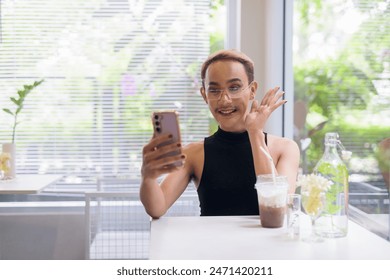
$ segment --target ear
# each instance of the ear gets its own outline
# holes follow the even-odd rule
[[[256,99],[255,98],[258,86],[258,83],[255,81],[253,81],[251,86],[250,89],[251,93],[250,91],[250,100]]]
[[[203,98],[206,103],[207,105],[208,103],[208,101],[205,93],[205,89],[206,88],[202,87],[200,88],[200,92]]]

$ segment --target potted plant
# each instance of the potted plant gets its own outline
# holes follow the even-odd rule
[[[6,179],[15,178],[15,158],[16,154],[15,149],[15,142],[16,128],[19,123],[18,121],[18,117],[20,113],[23,108],[25,99],[30,92],[35,88],[41,84],[45,80],[39,80],[41,81],[36,81],[32,84],[24,85],[22,90],[17,91],[18,98],[10,97],[11,102],[17,106],[12,110],[8,108],[3,108],[3,111],[12,116],[13,118],[12,135],[12,139],[11,143],[3,143],[2,150],[4,158],[8,158],[8,165],[7,163],[8,168],[4,170],[4,178]],[[2,166],[6,166],[4,163]]]

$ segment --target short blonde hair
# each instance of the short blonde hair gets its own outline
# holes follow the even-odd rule
[[[246,55],[243,53],[233,49],[229,49],[231,50],[221,50],[214,53],[210,55],[202,65],[201,72],[202,85],[204,88],[204,81],[207,69],[213,63],[217,61],[226,60],[236,61],[240,63],[244,66],[248,78],[248,82],[251,83],[254,79],[254,64],[252,60]]]

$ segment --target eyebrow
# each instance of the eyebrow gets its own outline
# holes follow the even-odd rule
[[[231,79],[227,81],[228,83],[237,82],[243,83],[241,79],[237,78],[232,78],[234,79]],[[208,86],[219,86],[219,83],[217,82],[210,81],[212,82],[209,82]]]

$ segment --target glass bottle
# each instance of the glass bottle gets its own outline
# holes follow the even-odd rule
[[[348,171],[346,166],[339,156],[337,148],[338,145],[342,146],[337,132],[330,132],[325,135],[324,145],[325,149],[324,154],[317,164],[314,169],[314,173],[319,174],[333,182],[333,184],[326,193],[326,206],[321,216],[316,223],[316,234],[323,237],[334,238],[343,237],[347,235],[348,229]]]

